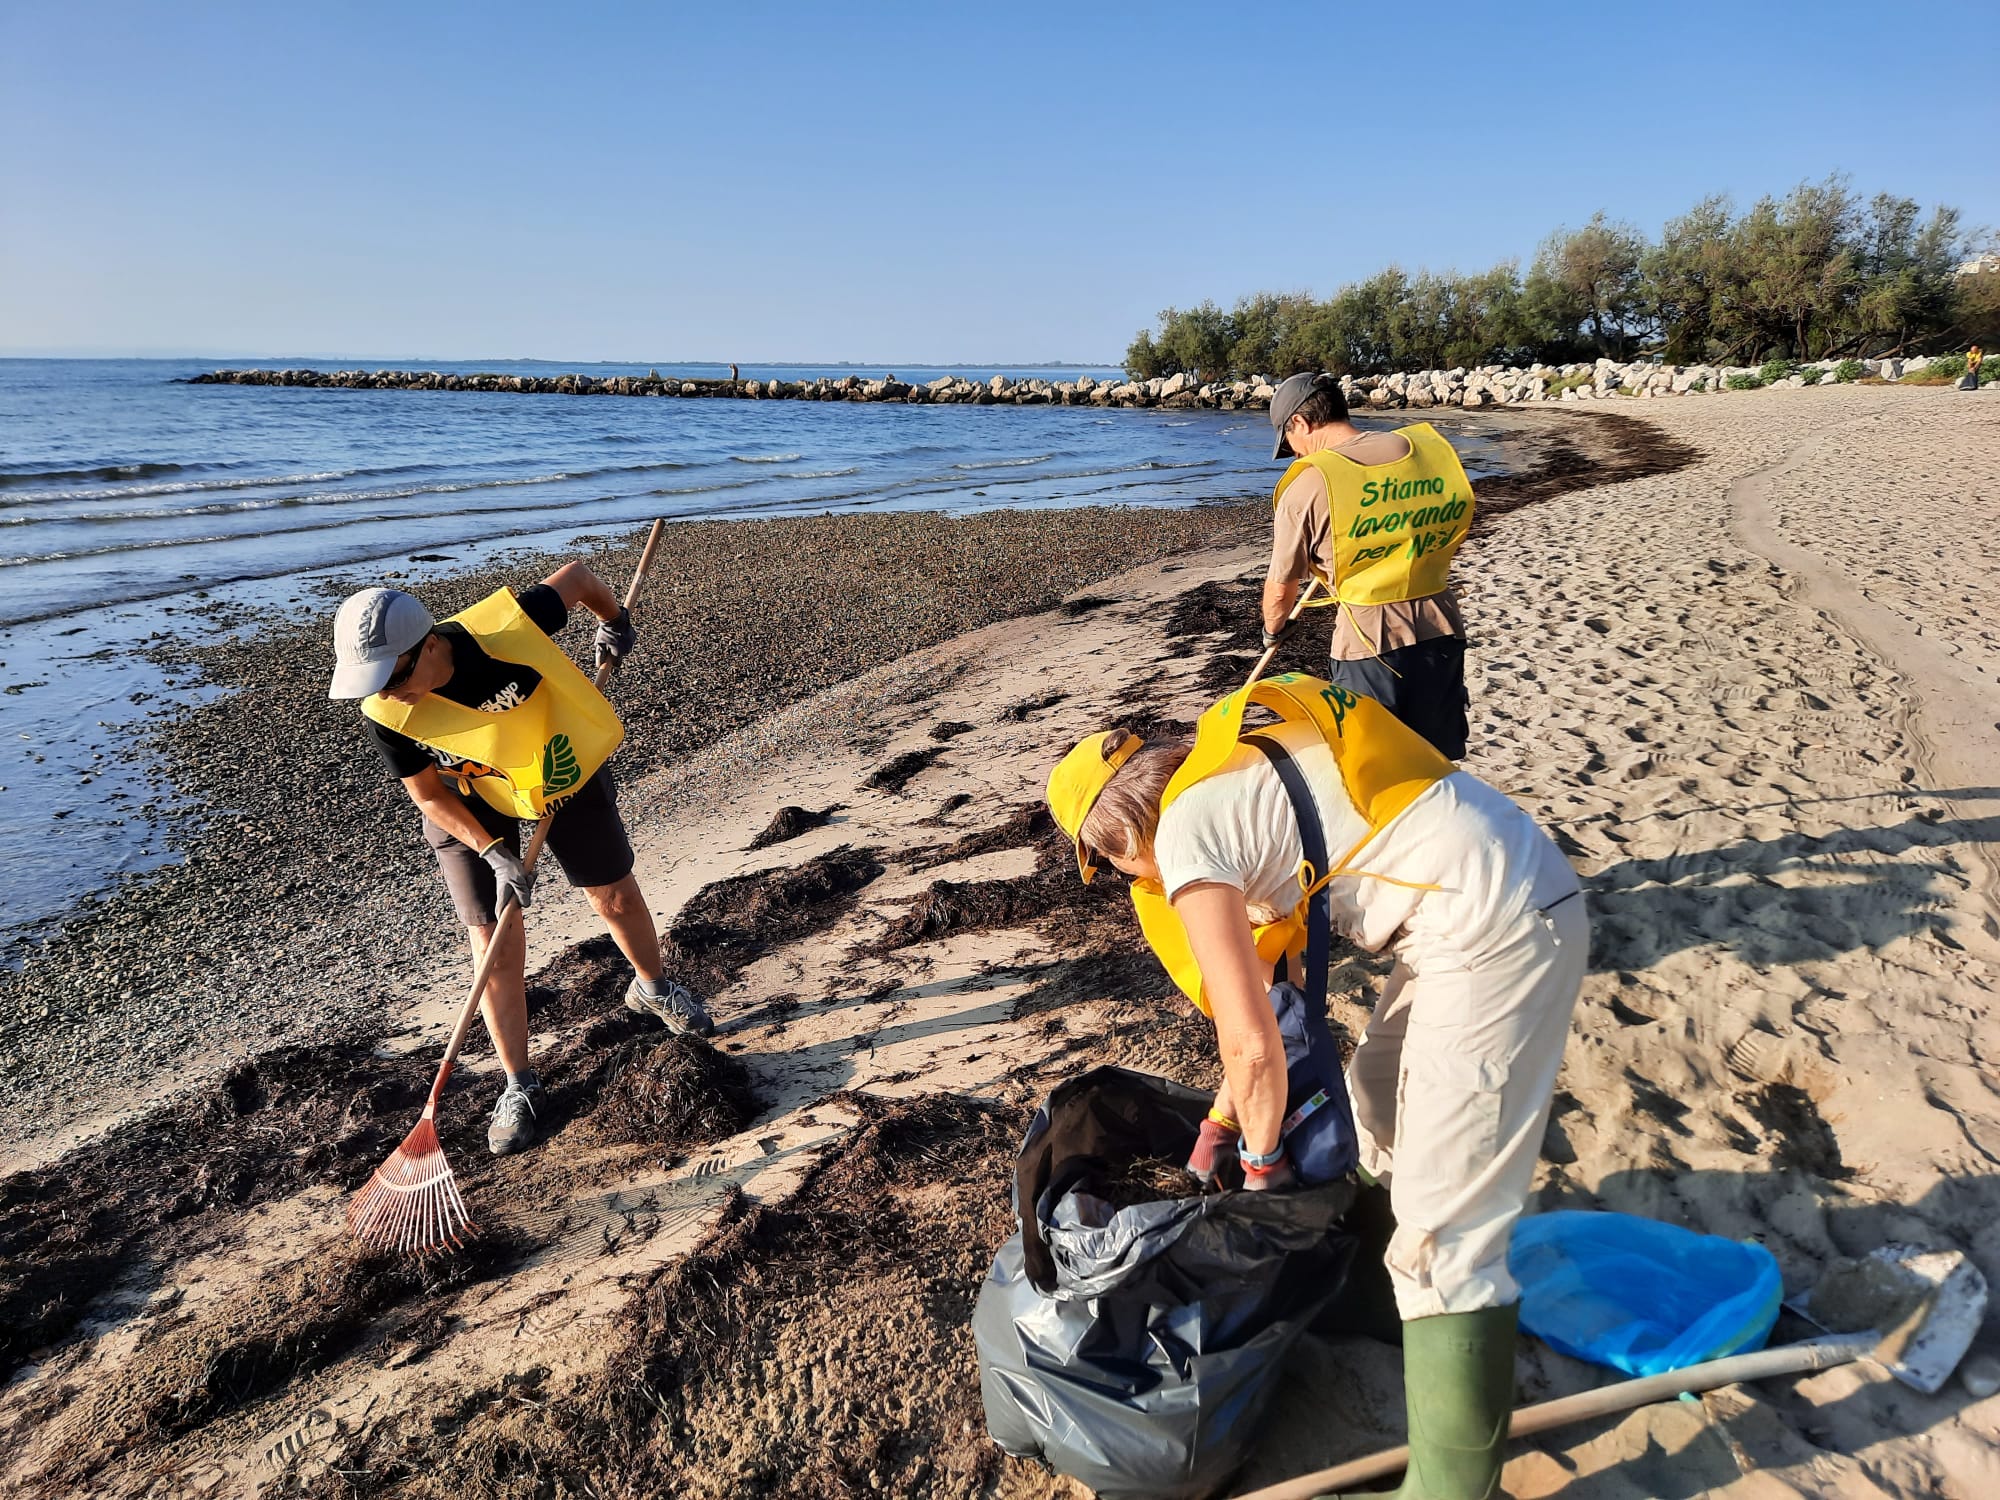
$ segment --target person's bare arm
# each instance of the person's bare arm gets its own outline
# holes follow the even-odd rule
[[[1284,629],[1302,584],[1296,580],[1286,580],[1272,576],[1267,578],[1263,588],[1262,601],[1263,627],[1267,633],[1275,635]]]
[[[585,607],[602,622],[612,620],[619,614],[622,604],[617,595],[583,563],[573,562],[562,566],[542,581],[555,589],[567,608]]]
[[[1315,528],[1320,514],[1315,503],[1325,494],[1324,482],[1315,470],[1308,469],[1286,486],[1274,512],[1273,547],[1262,595],[1262,626],[1269,635],[1283,632],[1302,585],[1312,572],[1315,554]]]
[[[1244,894],[1234,886],[1205,881],[1185,888],[1174,897],[1173,906],[1184,924],[1216,1028],[1225,1077],[1225,1092],[1242,1131],[1243,1148],[1261,1157],[1275,1150],[1280,1140],[1289,1083],[1283,1043],[1269,1000],[1263,964],[1256,952]]]
[[[429,820],[474,851],[481,851],[492,842],[493,835],[484,828],[463,800],[446,787],[434,764],[409,777],[402,778],[402,784],[413,802]]]

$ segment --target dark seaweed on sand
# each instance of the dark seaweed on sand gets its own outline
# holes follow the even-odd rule
[[[910,751],[895,757],[877,769],[867,777],[863,784],[868,789],[885,791],[894,794],[900,793],[911,779],[931,765],[944,753],[941,746]]]
[[[746,1066],[697,1037],[669,1036],[661,1041],[629,1047],[619,1058],[592,1113],[593,1126],[601,1139],[673,1150],[728,1139],[748,1126],[761,1109]]]
[[[497,1276],[519,1263],[525,1248],[507,1229],[496,1228],[471,1238],[461,1251],[426,1257],[384,1255],[346,1246],[301,1262],[280,1276],[224,1300],[206,1316],[172,1322],[152,1335],[145,1360],[134,1361],[121,1380],[83,1393],[81,1412],[67,1411],[72,1431],[87,1435],[82,1442],[64,1447],[39,1477],[46,1484],[81,1484],[105,1464],[140,1444],[161,1442],[205,1425],[341,1358],[363,1339],[398,1327],[435,1342],[444,1330],[427,1326],[421,1304]]]
[[[1065,910],[1103,906],[1113,894],[1108,886],[1085,886],[1077,879],[1072,845],[1039,803],[1021,805],[998,825],[965,836],[920,857],[918,869],[1008,848],[1031,847],[1036,851],[1036,866],[1027,876],[975,881],[934,880],[869,947],[883,955],[925,941],[957,933],[1033,924]]]
[[[1020,723],[1066,700],[1070,694],[1058,691],[1051,691],[1015,703],[1002,710],[1000,717],[1001,722]]]
[[[851,905],[854,895],[883,872],[883,867],[872,850],[844,844],[792,869],[760,871],[711,883],[698,891],[671,923],[665,946],[670,975],[702,995],[714,995],[759,956],[833,924]]]
[[[807,832],[826,825],[836,812],[843,810],[841,804],[836,803],[822,810],[816,811],[793,805],[782,806],[772,820],[747,846],[747,851],[752,852],[796,838]]]
[[[859,1127],[823,1156],[783,1207],[755,1207],[737,1194],[699,1248],[655,1275],[608,1334],[614,1345],[605,1369],[556,1385],[539,1379],[521,1402],[513,1380],[471,1388],[447,1410],[403,1414],[343,1439],[332,1466],[351,1478],[321,1481],[314,1494],[380,1493],[457,1500],[524,1495],[652,1494],[747,1495],[793,1500],[868,1493],[903,1500],[984,1492],[1003,1461],[985,1435],[977,1372],[964,1341],[973,1301],[994,1252],[1014,1225],[1005,1190],[1026,1111],[945,1094],[898,1101],[845,1093],[828,1101],[862,1117]]]

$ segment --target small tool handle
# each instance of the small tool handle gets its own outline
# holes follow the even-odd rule
[[[501,910],[492,935],[474,973],[469,992],[451,1033],[441,1067],[429,1096],[426,1112],[433,1112],[471,1028],[489,976],[505,938],[511,934],[510,923],[517,927],[523,922],[519,903],[509,903]],[[629,611],[635,602],[662,535],[664,519],[655,520],[622,604]],[[538,820],[521,861],[528,872],[533,873],[547,840],[554,816],[552,811]],[[593,683],[601,690],[617,666],[617,658],[607,658],[596,670]]]
[[[1287,625],[1295,622],[1320,586],[1322,580],[1316,574],[1309,579],[1287,617]],[[1245,683],[1246,688],[1259,681],[1278,648],[1279,642],[1274,642],[1260,657]]]
[[[1814,1371],[1853,1362],[1875,1350],[1878,1336],[1872,1333],[1807,1341],[1719,1359],[1654,1376],[1631,1379],[1514,1411],[1508,1436],[1517,1438],[1582,1421],[1743,1381]],[[1389,1476],[1407,1467],[1410,1449],[1401,1446],[1245,1494],[1237,1500],[1307,1500]]]

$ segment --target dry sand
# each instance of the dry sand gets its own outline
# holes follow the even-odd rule
[[[635,1146],[605,1126],[617,1066],[638,1066],[651,1040],[600,1014],[617,989],[581,901],[551,889],[532,914],[538,1041],[563,1092],[552,1145],[497,1165],[476,1152],[490,1075],[454,1101],[459,1165],[495,1234],[483,1258],[417,1283],[342,1250],[337,1207],[405,1114],[454,999],[449,981],[412,1000],[394,1047],[348,1056],[342,1139],[315,1144],[278,1128],[296,1079],[273,1062],[178,1115],[146,1119],[46,1172],[8,1179],[5,1208],[46,1201],[54,1240],[63,1170],[128,1173],[127,1219],[161,1208],[134,1164],[199,1160],[172,1201],[187,1227],[106,1286],[72,1266],[87,1318],[0,1388],[0,1486],[25,1492],[1071,1496],[1074,1486],[995,1455],[979,1436],[968,1309],[1006,1215],[1005,1176],[1024,1110],[1066,1072],[1100,1057],[1212,1082],[1212,1051],[1163,998],[1113,893],[1082,894],[1027,809],[1052,758],[1092,727],[1189,721],[1237,665],[1261,548],[1245,544],[1137,569],[1057,609],[934,645],[745,729],[630,789],[644,882],[690,973],[710,979],[725,1050],[747,1066],[764,1111],[742,1135],[671,1150]],[[2000,713],[1993,546],[2000,514],[2000,404],[1947,391],[1846,389],[1632,405],[1701,456],[1687,468],[1553,497],[1491,526],[1459,559],[1473,635],[1473,768],[1548,822],[1589,879],[1597,939],[1538,1180],[1539,1203],[1637,1211],[1768,1244],[1799,1291],[1827,1264],[1893,1239],[1964,1248],[2000,1282],[2000,1027],[1989,1005],[2000,963],[1994,732]],[[1862,1366],[1553,1433],[1515,1450],[1506,1485],[1518,1497],[2000,1496],[2000,1398],[1920,1397]],[[1304,1358],[1246,1488],[1400,1440],[1395,1351],[1351,1339]],[[1527,1400],[1599,1384],[1600,1374],[1524,1341],[1519,1368]],[[1350,960],[1335,970],[1336,1020],[1359,1029],[1372,968]],[[757,851],[749,847],[782,806],[835,807],[827,822]],[[727,911],[753,902],[785,940],[729,929]]]

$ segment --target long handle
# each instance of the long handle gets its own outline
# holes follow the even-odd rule
[[[1284,620],[1288,625],[1302,614],[1320,587],[1320,576],[1314,574],[1298,592],[1298,600]],[[1250,667],[1250,682],[1243,682],[1246,688],[1265,674],[1263,669],[1270,665],[1270,659],[1277,654],[1281,642],[1274,640],[1256,660],[1256,666]]]
[[[1565,1425],[1735,1383],[1824,1369],[1852,1362],[1874,1351],[1879,1336],[1873,1333],[1808,1341],[1720,1359],[1649,1377],[1633,1379],[1516,1410],[1510,1422],[1509,1437],[1518,1438]],[[1306,1500],[1392,1475],[1408,1466],[1409,1448],[1399,1447],[1241,1495],[1237,1500]]]
[[[450,1036],[444,1058],[427,1102],[426,1111],[433,1113],[476,1015],[486,984],[505,938],[511,934],[510,923],[518,927],[523,920],[519,903],[509,903],[503,907],[485,951],[475,969],[470,989]],[[622,603],[628,612],[636,601],[644,577],[649,568],[664,527],[664,518],[655,520]],[[523,856],[523,867],[532,873],[544,848],[553,819],[553,811],[538,820]],[[601,690],[618,663],[615,658],[609,658],[596,669],[593,683]]]

